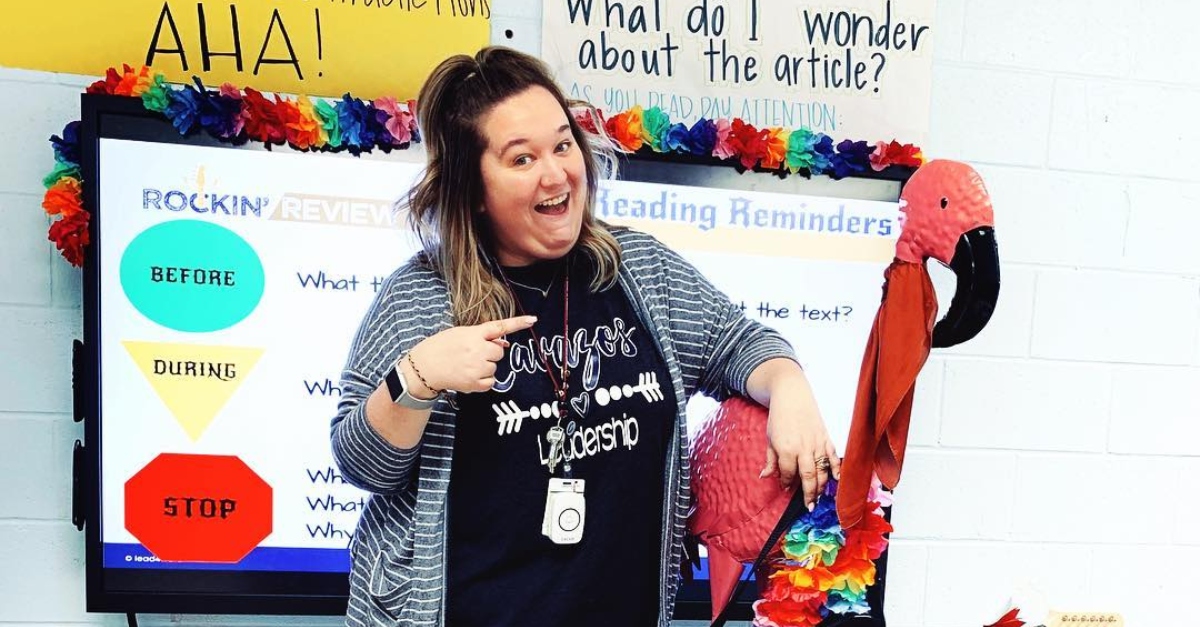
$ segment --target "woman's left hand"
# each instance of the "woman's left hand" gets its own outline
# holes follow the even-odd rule
[[[778,475],[782,488],[791,488],[798,479],[804,492],[806,506],[811,510],[824,490],[830,477],[840,478],[840,460],[836,449],[829,437],[812,391],[803,372],[795,362],[780,359],[766,362],[752,373],[750,383],[751,395],[768,408],[766,463],[759,477]]]
[[[799,390],[781,390],[772,394],[767,425],[768,446],[766,453],[766,464],[760,476],[765,477],[778,473],[782,487],[789,488],[799,478],[805,494],[805,503],[809,510],[813,509],[819,495],[823,494],[830,476],[836,479],[840,476],[840,461],[836,450],[828,435],[813,396],[807,389]]]

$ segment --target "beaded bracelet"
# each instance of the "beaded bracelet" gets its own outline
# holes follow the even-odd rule
[[[407,352],[405,356],[413,371],[424,386],[427,389],[435,393],[436,396],[440,396],[445,393],[445,390],[435,388],[428,383],[417,367],[412,357],[411,352]]]

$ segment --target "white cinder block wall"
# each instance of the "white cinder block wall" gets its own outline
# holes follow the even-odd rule
[[[1200,355],[1200,180],[1195,155],[1200,143],[1200,76],[1191,53],[1200,6],[1188,0],[1159,0],[1143,6],[1120,2],[937,0],[931,130],[926,155],[970,161],[982,171],[995,199],[1004,275],[1000,305],[992,325],[971,344],[936,354],[922,375],[908,463],[898,496],[888,595],[888,623],[897,627],[960,627],[996,618],[1011,594],[1031,590],[1053,608],[1121,610],[1132,627],[1196,624],[1191,602],[1200,583],[1200,502],[1190,489],[1200,472]],[[83,612],[83,540],[69,522],[69,450],[81,431],[70,419],[70,340],[81,336],[80,276],[53,252],[39,206],[42,176],[53,166],[47,138],[77,116],[77,94],[90,78],[0,68],[0,383],[0,625],[124,624],[123,618]],[[494,0],[493,41],[539,51],[541,4],[535,0]],[[331,619],[144,617],[151,624],[335,624]]]

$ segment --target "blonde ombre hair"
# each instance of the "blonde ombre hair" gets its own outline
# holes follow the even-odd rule
[[[485,47],[474,56],[456,55],[436,66],[419,93],[417,116],[427,155],[427,166],[423,176],[400,205],[409,211],[409,224],[418,236],[428,262],[447,282],[455,325],[469,325],[514,316],[517,312],[511,293],[491,268],[494,251],[490,224],[478,210],[484,202],[481,158],[488,144],[480,125],[483,116],[500,103],[533,87],[542,87],[554,96],[567,116],[573,137],[584,157],[587,185],[583,222],[575,248],[590,257],[597,271],[589,286],[593,292],[615,285],[621,256],[619,244],[593,214],[597,186],[602,173],[612,173],[615,166],[614,152],[604,138],[584,131],[570,111],[573,104],[584,107],[594,115],[594,109],[582,103],[569,102],[554,81],[547,67],[538,58],[504,47]]]

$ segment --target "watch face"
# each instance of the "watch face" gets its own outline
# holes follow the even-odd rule
[[[393,403],[405,407],[416,409],[428,409],[434,406],[436,399],[428,399],[430,400],[419,399],[410,395],[407,390],[406,382],[397,365],[391,369],[384,378],[387,386]]]
[[[397,402],[405,392],[404,382],[397,368],[393,367],[389,371],[385,377],[385,381],[389,391],[389,394],[393,402]]]

